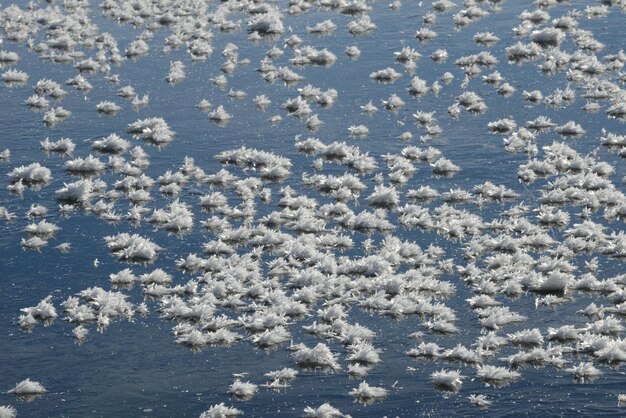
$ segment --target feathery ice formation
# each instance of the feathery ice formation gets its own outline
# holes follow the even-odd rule
[[[6,5],[0,9],[0,65],[5,97],[0,115],[8,130],[0,155],[4,192],[0,204],[7,255],[12,241],[19,250],[6,266],[43,263],[37,275],[81,276],[80,281],[29,280],[23,306],[4,313],[27,335],[9,336],[9,352],[26,338],[55,333],[67,335],[80,353],[113,327],[131,331],[133,320],[151,329],[171,328],[172,350],[214,354],[221,368],[241,365],[222,364],[223,346],[239,353],[255,352],[284,364],[272,371],[262,360],[252,372],[238,373],[226,383],[215,377],[208,386],[222,388],[192,413],[205,418],[271,413],[257,408],[272,397],[271,406],[318,418],[387,414],[386,405],[419,401],[433,409],[435,400],[458,398],[483,409],[513,400],[522,384],[547,387],[565,400],[564,382],[577,382],[626,402],[604,379],[625,380],[615,369],[626,362],[625,184],[626,54],[618,49],[626,1],[615,0],[586,5],[550,0],[521,2],[490,0],[376,3],[356,0],[222,2],[105,0],[99,3],[73,1]],[[52,397],[40,383],[26,379],[7,392],[27,401]],[[0,405],[0,417],[16,417],[16,407]],[[573,401],[608,408],[601,398]],[[1,283],[0,295],[15,291],[11,284]],[[530,366],[549,372],[548,378],[526,369]],[[243,364],[262,357],[242,355]],[[30,371],[26,360],[14,366]],[[36,370],[44,382],[46,370]]]

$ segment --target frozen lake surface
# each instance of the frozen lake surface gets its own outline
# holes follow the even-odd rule
[[[626,347],[624,320],[626,313],[626,198],[624,194],[626,143],[625,3],[621,1],[395,1],[177,1],[68,1],[3,3],[0,12],[0,59],[3,84],[0,93],[0,297],[0,415],[72,417],[196,417],[221,402],[248,417],[303,416],[326,403],[350,416],[523,416],[624,416]],[[6,392],[28,377],[47,388],[42,396],[18,397]],[[258,385],[248,397],[229,394],[236,379]],[[294,380],[273,379],[264,374],[287,367],[298,372]],[[363,382],[385,390],[377,394],[353,391]],[[492,404],[477,407],[482,396]]]

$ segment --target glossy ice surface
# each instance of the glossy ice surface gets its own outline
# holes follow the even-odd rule
[[[0,51],[18,53],[18,62],[3,52],[5,85],[0,91],[0,152],[9,148],[10,156],[0,162],[0,256],[0,405],[14,405],[19,416],[194,417],[222,402],[250,416],[302,416],[326,402],[350,416],[475,416],[484,414],[467,397],[485,394],[491,415],[618,416],[618,394],[625,392],[623,322],[626,311],[624,159],[626,144],[624,124],[624,3],[619,1],[568,1],[544,7],[529,1],[464,2],[306,1],[285,2],[121,1],[2,3]],[[135,233],[160,247],[153,253],[113,254],[104,238]],[[20,329],[21,309],[37,306],[47,295],[58,316],[45,327],[41,316],[30,331]],[[61,212],[64,183],[105,181]],[[26,378],[42,383],[48,392],[28,403],[6,392]],[[54,89],[38,88],[50,107],[40,111],[24,104],[44,78],[55,81],[68,95],[54,99]],[[51,179],[30,183],[19,194],[20,167],[36,163],[48,169]],[[86,316],[64,312],[64,300],[94,286],[102,299],[83,297]],[[293,346],[313,347],[326,343],[333,366],[324,370]],[[523,318],[508,324],[501,311],[481,323],[475,303],[496,303]],[[267,372],[289,367],[299,374],[280,389],[265,388]],[[259,386],[249,400],[232,398],[228,391],[236,375]],[[489,364],[520,373],[510,381],[481,380],[479,370]],[[221,314],[233,321],[226,327],[241,340],[211,343]],[[44,139],[54,142],[69,137],[75,146],[70,156],[41,150]],[[134,286],[116,288],[109,277],[129,268],[136,277]],[[434,359],[406,355],[422,342],[441,347]],[[172,277],[160,287],[151,286],[148,274],[159,267]],[[503,346],[492,350],[474,345],[493,330]],[[222,168],[238,178],[223,188],[211,181]],[[155,181],[140,203],[137,183],[141,173]],[[169,130],[140,122],[140,129],[129,133],[130,124],[150,118],[163,118]],[[185,271],[176,263],[192,254],[202,258],[194,271]],[[422,185],[435,189],[440,195],[428,201],[413,198]],[[540,115],[550,119],[554,126],[523,130]],[[92,88],[80,90],[65,82],[81,74]],[[231,226],[208,230],[202,221],[227,219]],[[329,204],[341,200],[347,205],[346,213],[331,215]],[[212,207],[205,196],[218,191],[228,200]],[[557,328],[570,325],[571,340],[555,339]],[[150,47],[145,55],[131,56],[140,38]],[[97,143],[113,133],[124,139],[97,149]],[[602,375],[574,379],[592,368],[580,364],[589,361]],[[55,232],[35,228],[42,219],[61,228]],[[44,205],[46,216],[27,215],[33,205]],[[45,112],[61,106],[72,114],[52,117]],[[305,138],[320,139],[307,142],[318,154],[302,152]],[[357,35],[369,17],[375,28]],[[230,164],[216,155],[234,150]],[[127,85],[134,89],[125,99],[117,93]],[[390,111],[394,94],[405,104]],[[369,102],[379,110],[368,114],[362,108]],[[350,57],[345,50],[353,45],[361,54]],[[62,33],[77,23],[85,30]],[[294,73],[303,80],[285,83]],[[104,163],[82,161],[91,155]],[[259,106],[263,94],[271,103]],[[443,369],[463,375],[438,374]]]

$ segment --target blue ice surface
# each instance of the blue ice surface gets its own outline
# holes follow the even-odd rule
[[[292,159],[292,175],[282,182],[267,185],[274,191],[271,204],[258,206],[257,218],[276,210],[280,188],[289,185],[300,193],[317,197],[315,191],[302,185],[301,174],[312,172],[313,158],[296,152],[294,136],[315,136],[325,142],[346,141],[375,157],[382,173],[389,174],[382,157],[419,144],[423,129],[414,124],[412,114],[418,110],[434,111],[444,133],[426,141],[463,169],[453,177],[437,177],[423,163],[401,192],[427,184],[442,192],[458,187],[467,190],[487,180],[514,189],[533,210],[546,179],[525,186],[517,179],[517,168],[529,157],[503,151],[502,136],[488,132],[487,122],[511,116],[519,125],[545,114],[559,125],[573,119],[587,129],[585,136],[563,140],[582,155],[593,152],[616,169],[610,179],[623,191],[624,163],[615,153],[600,146],[600,129],[623,134],[624,123],[607,118],[603,109],[595,114],[583,112],[583,90],[576,87],[576,101],[561,109],[526,104],[521,97],[522,90],[540,89],[544,94],[569,85],[563,72],[543,75],[535,63],[507,63],[505,48],[517,42],[512,31],[521,10],[534,8],[533,2],[503,1],[501,9],[464,28],[455,28],[451,17],[462,5],[440,16],[432,27],[439,37],[420,44],[414,36],[430,6],[407,1],[395,12],[383,2],[372,2],[371,16],[377,27],[371,34],[352,38],[344,27],[353,17],[323,9],[284,17],[290,31],[279,39],[251,43],[245,30],[223,33],[214,28],[213,55],[206,61],[192,62],[184,48],[167,52],[160,51],[168,28],[156,30],[149,55],[112,67],[111,71],[120,75],[120,85],[108,84],[100,73],[87,76],[94,87],[88,94],[72,90],[60,104],[73,112],[71,118],[51,128],[23,104],[38,79],[49,78],[62,84],[77,73],[71,66],[42,61],[24,45],[4,40],[3,49],[17,52],[22,60],[15,66],[31,75],[27,85],[2,89],[0,96],[0,149],[11,148],[10,162],[0,162],[0,204],[18,215],[14,223],[0,223],[0,374],[0,405],[15,404],[19,416],[87,417],[198,416],[211,405],[222,402],[243,410],[246,416],[302,416],[304,407],[328,403],[353,416],[476,416],[484,414],[465,398],[471,394],[485,393],[494,404],[486,411],[495,416],[616,416],[624,412],[617,407],[617,394],[624,391],[624,368],[596,364],[605,374],[592,383],[578,384],[562,370],[552,367],[521,369],[522,379],[505,388],[487,387],[477,379],[472,366],[409,358],[403,353],[416,345],[407,335],[423,329],[419,317],[390,318],[351,306],[348,318],[378,332],[373,344],[381,350],[381,361],[364,380],[391,390],[386,400],[365,406],[353,401],[348,392],[360,382],[346,375],[345,349],[338,342],[326,341],[340,356],[343,371],[335,374],[301,371],[291,387],[278,392],[263,389],[249,402],[234,401],[226,393],[235,373],[248,372],[251,382],[265,383],[264,372],[294,365],[285,344],[267,352],[246,341],[227,347],[208,347],[196,353],[176,344],[170,328],[176,324],[159,319],[156,301],[147,300],[151,313],[145,318],[136,316],[132,322],[117,319],[101,334],[91,324],[87,342],[79,346],[72,339],[73,325],[63,322],[60,302],[92,285],[110,289],[109,275],[126,267],[108,253],[102,237],[124,231],[148,236],[165,249],[154,264],[130,266],[139,275],[159,267],[174,275],[174,284],[183,284],[194,276],[177,271],[174,262],[190,253],[201,253],[203,243],[215,237],[197,224],[208,215],[200,211],[198,200],[207,188],[191,184],[184,187],[179,199],[192,205],[197,227],[184,237],[172,236],[149,225],[110,224],[80,210],[65,218],[59,214],[53,192],[76,178],[63,171],[64,157],[42,154],[38,141],[70,137],[78,144],[74,156],[88,156],[93,141],[114,132],[147,150],[151,164],[145,172],[154,179],[168,170],[176,171],[188,155],[209,174],[223,168],[213,155],[242,146],[269,151]],[[294,69],[306,79],[292,86],[266,83],[255,70],[271,46],[283,47],[283,39],[293,32],[310,45],[334,51],[338,61],[330,68],[309,66]],[[517,92],[505,98],[476,76],[467,87],[484,98],[489,110],[481,116],[462,112],[458,121],[447,116],[446,109],[462,91],[463,71],[453,64],[457,58],[486,49],[501,61],[482,75],[498,69]],[[602,295],[579,293],[573,302],[556,308],[535,307],[535,296],[527,293],[516,299],[501,298],[508,307],[530,318],[527,323],[508,325],[499,335],[537,326],[542,331],[570,323],[582,328],[588,320],[575,312],[591,303],[608,304]],[[312,107],[326,125],[311,134],[300,120],[286,114],[280,105],[297,94],[297,88],[310,83],[322,89],[336,88],[339,97],[331,108]],[[459,343],[470,346],[482,331],[465,300],[473,294],[457,274],[447,274],[443,277],[456,285],[456,295],[446,303],[457,312],[458,335],[444,336],[427,333],[425,339],[450,349]],[[392,55],[406,45],[423,54],[415,73],[431,84],[449,70],[456,78],[437,95],[413,98],[406,91],[410,77]],[[40,252],[20,248],[28,208],[36,202],[49,208],[48,220],[63,228]],[[607,17],[595,20],[580,18],[580,25],[607,46],[600,54],[615,54],[624,46],[624,14],[615,6]],[[22,198],[7,192],[9,170],[38,161],[53,171],[53,182],[39,190],[26,190]],[[130,138],[125,127],[137,119],[162,116],[176,133],[174,141],[160,149]],[[30,333],[21,332],[16,322],[21,308],[33,306],[49,294],[61,316],[50,326],[39,325]],[[463,265],[463,242],[450,242],[437,234],[399,228],[394,233],[402,239],[441,246],[456,263]],[[208,80],[220,74],[220,52],[230,41],[239,47],[239,58],[250,58],[250,65],[240,65],[221,89]],[[104,31],[109,31],[123,48],[145,29],[105,20],[94,1],[91,19]],[[434,389],[428,376],[441,368],[458,369],[468,377],[458,393],[443,393]],[[42,382],[50,392],[28,404],[4,393],[26,377]],[[212,123],[195,106],[204,97],[215,106],[222,104],[234,118],[225,128]],[[150,94],[149,106],[137,110],[116,95],[117,88],[130,83],[139,95]],[[490,221],[515,202],[460,205]],[[315,319],[307,316],[288,325],[294,341],[312,346],[321,341],[301,330]],[[180,60],[186,65],[186,79],[173,87],[164,81],[171,61]],[[393,84],[374,83],[369,73],[390,66],[404,74]],[[321,37],[308,34],[305,28],[330,17],[339,26],[333,34]],[[553,18],[598,2],[570,1],[547,10]],[[94,106],[104,99],[120,104],[123,110],[113,117],[97,115]],[[502,40],[489,48],[473,43],[473,33],[491,30]],[[601,279],[623,273],[623,262],[602,258]],[[384,111],[382,104],[393,92],[402,97],[407,105],[396,112]],[[347,127],[362,124],[370,128],[368,137],[350,140]],[[273,101],[265,113],[256,109],[251,99],[264,93]],[[623,221],[605,222],[600,209],[592,218],[617,232],[623,230]],[[538,150],[561,137],[552,132],[537,136]],[[451,55],[447,61],[434,64],[429,55],[441,47]],[[349,44],[359,46],[363,55],[352,61],[342,52]],[[171,200],[153,191],[154,201],[146,205],[151,209],[165,206]],[[362,114],[359,107],[370,100],[381,109],[372,116]],[[356,246],[345,255],[360,257],[363,234],[353,233]],[[134,304],[145,299],[139,285],[126,292]],[[340,175],[349,169],[327,162],[323,173]],[[485,362],[502,365],[497,359],[516,352],[508,346]],[[247,91],[248,97],[240,101],[226,96],[230,88]],[[287,66],[294,53],[287,47],[275,65]],[[367,186],[361,200],[374,190],[373,173],[363,176]],[[73,244],[70,253],[61,253],[52,248],[64,241]],[[576,49],[569,36],[560,48],[572,52]],[[119,177],[108,171],[101,177],[111,185]],[[415,137],[408,143],[396,138],[407,130]],[[274,126],[266,119],[280,113],[283,122]],[[130,206],[122,200],[115,205],[122,215]],[[356,211],[367,208],[364,201],[350,204]],[[231,166],[230,171],[241,177],[250,174]],[[567,207],[573,221],[581,208]],[[567,356],[574,365],[587,357]],[[588,254],[575,259],[582,269]],[[372,238],[379,244],[385,237],[375,233]],[[238,312],[224,310],[236,319]],[[556,240],[563,235],[553,229]]]

